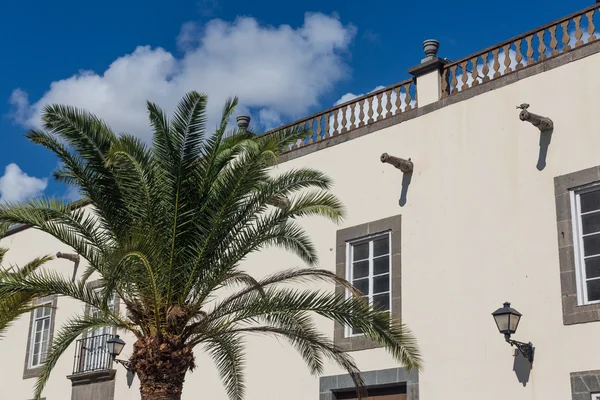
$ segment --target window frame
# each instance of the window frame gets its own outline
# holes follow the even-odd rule
[[[385,274],[374,275],[373,267],[375,258],[382,257],[387,255],[388,259],[388,291],[377,294],[388,294],[388,311],[392,313],[392,300],[393,296],[392,289],[392,256],[393,252],[392,245],[392,233],[391,229],[384,232],[377,233],[346,242],[346,274],[345,278],[348,282],[353,283],[353,279],[354,247],[361,244],[369,243],[369,252],[367,260],[369,261],[369,271],[366,277],[369,281],[369,292],[367,296],[369,300],[369,304],[372,305],[374,296],[373,289],[373,282],[375,277]],[[388,244],[388,254],[374,257],[374,242],[387,236]],[[353,333],[351,328],[346,325],[344,331],[344,336],[348,338],[364,336],[364,333]],[[346,289],[346,298],[350,298],[351,292]]]
[[[558,262],[559,266],[563,324],[568,325],[596,322],[600,322],[600,303],[592,304],[581,304],[578,300],[578,293],[579,289],[577,276],[578,264],[575,254],[577,232],[573,229],[573,219],[578,218],[574,212],[571,191],[584,189],[600,182],[600,165],[568,173],[554,177],[554,189],[556,212],[556,219],[558,254]]]
[[[30,315],[25,354],[23,372],[23,379],[27,379],[34,378],[39,376],[43,366],[43,362],[35,366],[32,365],[33,355],[32,353],[35,345],[35,315],[37,308],[30,311]],[[47,352],[49,351],[52,345],[56,321],[56,314],[58,295],[50,295],[37,299],[33,302],[33,306],[47,305],[51,309],[50,316],[49,332],[48,341]]]
[[[365,222],[355,225],[350,225],[336,231],[335,240],[335,274],[345,280],[347,271],[347,243],[373,235],[390,232],[391,236],[390,248],[391,254],[391,290],[393,294],[391,300],[391,314],[400,321],[402,320],[402,257],[401,253],[402,247],[402,235],[401,231],[402,221],[402,216],[398,214],[381,219]],[[364,335],[346,337],[344,324],[336,320],[333,325],[333,342],[340,349],[349,352],[379,348],[383,346]],[[345,298],[347,294],[347,287],[338,282],[335,286],[335,293]]]
[[[582,215],[586,215],[587,213],[582,214],[580,198],[581,194],[590,193],[596,191],[600,191],[600,182],[596,182],[582,186],[569,190],[572,220],[573,238],[573,244],[577,293],[577,302],[578,306],[600,304],[600,299],[588,301],[586,269],[584,249],[583,244]],[[600,280],[600,276],[592,279],[595,280]],[[591,257],[600,257],[600,255],[595,255]],[[593,212],[600,213],[600,208],[599,211],[591,211]]]
[[[113,312],[117,312],[119,304],[117,300],[116,292],[113,292],[110,306],[111,306]],[[100,281],[95,281],[90,284],[90,287],[95,294],[99,294],[103,289],[99,285]],[[85,311],[85,316],[93,316],[96,311],[100,311],[95,307],[87,305]],[[112,327],[102,327],[103,333],[101,334],[116,334],[116,328]],[[85,333],[84,337],[97,336],[89,333],[94,333],[95,329],[90,329]]]
[[[86,284],[87,288],[91,290],[95,293],[101,292],[103,288],[101,279],[96,279],[98,280],[91,281]],[[112,303],[113,312],[119,313],[120,309],[120,299],[115,291],[112,295]],[[84,312],[86,316],[88,316],[95,311],[91,309],[94,308],[88,304],[85,308]],[[83,335],[84,339],[89,336],[90,331],[88,329]],[[117,330],[113,326],[112,331],[112,335],[116,334]]]
[[[48,320],[48,343],[46,349],[46,355],[50,347],[51,343],[52,320],[53,318],[52,307],[52,301],[47,301],[35,306],[38,307],[33,310],[32,323],[32,328],[30,334],[28,369],[33,369],[43,367],[45,360],[41,363],[42,355],[42,348],[41,344],[43,343],[44,326],[45,324],[41,321]],[[41,338],[40,345],[40,352],[38,355],[38,363],[34,365],[33,360],[36,354],[34,352],[36,343],[35,339],[37,331],[37,326],[39,322],[42,322]],[[40,317],[36,317],[39,311],[44,309],[48,309],[50,310],[48,315],[43,315]]]

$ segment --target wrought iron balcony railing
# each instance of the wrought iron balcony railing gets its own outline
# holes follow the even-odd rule
[[[100,334],[102,335],[89,336],[76,341],[76,350],[74,358],[73,375],[94,371],[111,369],[112,364],[112,358],[108,351],[106,341],[115,336],[111,334]]]

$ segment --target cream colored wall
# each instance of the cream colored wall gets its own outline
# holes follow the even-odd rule
[[[418,103],[421,107],[435,102],[440,98],[441,94],[441,77],[438,71],[434,70],[421,76],[418,79],[417,94]]]
[[[334,192],[345,202],[349,216],[341,227],[316,219],[304,221],[318,248],[321,268],[335,270],[335,230],[402,213],[403,316],[418,338],[426,365],[420,377],[420,399],[429,400],[445,398],[534,400],[570,398],[569,372],[600,369],[600,323],[564,326],[562,322],[553,177],[600,164],[600,123],[596,112],[600,107],[600,55],[597,54],[354,140],[279,165],[279,172],[303,165],[326,171],[335,181]],[[318,398],[318,379],[310,377],[298,355],[287,346],[272,339],[248,339],[247,398],[303,400]],[[497,331],[490,313],[509,300],[524,316],[515,339],[534,342],[536,357],[529,382],[525,387],[518,382],[514,372],[512,351]],[[0,341],[0,356],[12,362],[0,362],[0,387],[10,390],[11,398],[26,398],[34,381],[21,379],[28,317],[17,324],[6,339]],[[226,399],[211,361],[197,349],[197,370],[188,376],[183,399]],[[30,229],[3,240],[0,245],[12,247],[9,260],[25,261],[34,255],[65,250],[57,243]],[[531,111],[554,119],[555,127],[544,170],[537,170],[540,132],[530,124],[519,121],[515,106],[524,102],[531,104]],[[283,251],[270,250],[253,256],[243,265],[246,270],[258,276],[302,263]],[[399,205],[403,173],[378,160],[381,153],[412,159],[416,165],[404,207]],[[63,377],[71,372],[72,352],[64,356],[46,392],[47,400],[68,399],[70,382]],[[398,366],[382,349],[352,353],[364,371]],[[138,399],[137,379],[131,389],[126,387],[124,370],[119,365],[115,400]],[[78,305],[59,298],[59,320],[80,309]],[[63,260],[53,262],[52,267],[70,273],[73,264]],[[331,335],[334,325],[324,321],[321,327]],[[326,375],[342,373],[340,369],[328,365]]]
[[[0,399],[31,399],[36,378],[23,379],[23,373],[29,328],[30,315],[26,314],[19,319],[8,331],[5,337],[0,340]],[[22,266],[36,257],[46,255],[54,255],[58,252],[71,252],[68,247],[49,236],[37,230],[29,229],[4,238],[0,241],[0,247],[4,247],[9,249],[4,261],[4,267],[13,264]],[[47,400],[60,399],[70,399],[71,391],[71,382],[64,377],[70,374],[73,366],[74,347],[73,345],[59,361],[44,393]],[[59,297],[57,303],[55,333],[63,322],[70,316],[84,311],[84,306],[78,302],[64,297]],[[41,268],[52,269],[69,278],[73,275],[74,263],[64,259],[55,259]],[[83,270],[83,259],[78,270]]]
[[[30,315],[27,314],[18,319],[9,329],[5,337],[0,339],[0,399],[6,399],[15,400],[32,398],[36,378],[23,379],[23,374],[29,330]],[[58,252],[73,252],[70,248],[59,241],[37,230],[27,229],[18,233],[11,235],[0,240],[0,247],[9,249],[4,259],[4,266],[14,265],[22,266],[36,257],[48,255],[54,256]],[[65,353],[56,366],[42,396],[49,400],[67,400],[71,398],[71,381],[65,378],[72,373],[75,350],[74,343]],[[58,332],[61,326],[70,317],[83,314],[86,307],[77,301],[64,297],[59,297],[57,301],[56,317],[54,335]],[[70,279],[74,271],[74,262],[63,259],[55,259],[45,264],[42,268],[56,271]],[[126,378],[124,370],[118,370],[116,381],[118,385],[126,386]],[[87,264],[82,258],[77,269],[77,277],[81,276]],[[97,279],[93,275],[90,280]],[[134,342],[130,338],[128,344]],[[86,207],[89,213],[90,208]]]

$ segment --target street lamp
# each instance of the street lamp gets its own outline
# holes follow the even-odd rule
[[[114,335],[116,336],[106,341],[107,349],[113,360],[114,361],[122,365],[129,371],[133,371],[130,362],[123,360],[115,358],[120,355],[126,343],[121,339],[120,339],[119,335]]]
[[[506,342],[515,347],[520,351],[522,355],[528,359],[531,364],[533,362],[534,354],[534,349],[531,342],[527,343],[520,342],[510,339],[511,335],[515,333],[522,316],[518,311],[510,307],[510,302],[505,302],[502,307],[492,313],[497,326],[500,333],[504,335]]]

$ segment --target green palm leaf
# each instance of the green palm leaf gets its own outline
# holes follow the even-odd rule
[[[140,380],[140,390],[145,397],[166,390],[179,397],[186,372],[194,368],[194,348],[205,351],[214,361],[230,399],[241,400],[245,391],[244,368],[246,335],[266,335],[286,340],[296,349],[313,375],[322,374],[325,360],[332,361],[348,371],[358,388],[362,383],[356,363],[316,326],[315,317],[323,317],[360,330],[370,339],[381,344],[406,368],[420,368],[421,360],[415,339],[407,327],[384,311],[372,309],[345,278],[317,268],[318,250],[299,220],[318,216],[338,224],[346,217],[342,202],[330,192],[334,183],[324,173],[304,166],[278,174],[273,168],[287,148],[311,135],[310,131],[289,128],[262,136],[228,126],[238,101],[234,97],[225,103],[219,123],[212,132],[206,126],[207,96],[192,91],[183,97],[170,119],[158,105],[146,103],[153,135],[151,146],[128,134],[116,135],[100,118],[73,107],[54,105],[44,108],[43,130],[31,130],[26,137],[57,155],[61,165],[54,173],[55,178],[80,190],[89,206],[77,208],[57,199],[37,199],[17,204],[0,204],[0,229],[18,223],[30,225],[63,242],[87,261],[86,268],[75,283],[53,271],[36,268],[49,258],[40,258],[21,269],[0,274],[0,314],[10,320],[31,309],[30,300],[43,296],[58,295],[75,299],[100,311],[100,316],[78,315],[69,320],[56,336],[42,373],[35,386],[39,398],[55,364],[71,343],[88,329],[107,326],[130,332],[136,339],[130,361]],[[297,255],[308,267],[291,269],[282,265],[279,272],[258,280],[243,266],[247,257],[268,247],[279,247]],[[120,299],[125,315],[107,306],[113,293]],[[86,283],[91,276],[100,277],[100,292],[92,291]]]
[[[4,335],[7,330],[16,319],[22,315],[36,308],[31,302],[38,297],[34,294],[20,291],[16,291],[5,295],[0,295],[0,339]],[[0,269],[0,285],[8,281],[18,281],[26,278],[48,261],[52,259],[50,256],[37,258],[20,268],[14,266]],[[2,265],[3,258],[7,251],[7,249],[0,248],[0,265]]]

